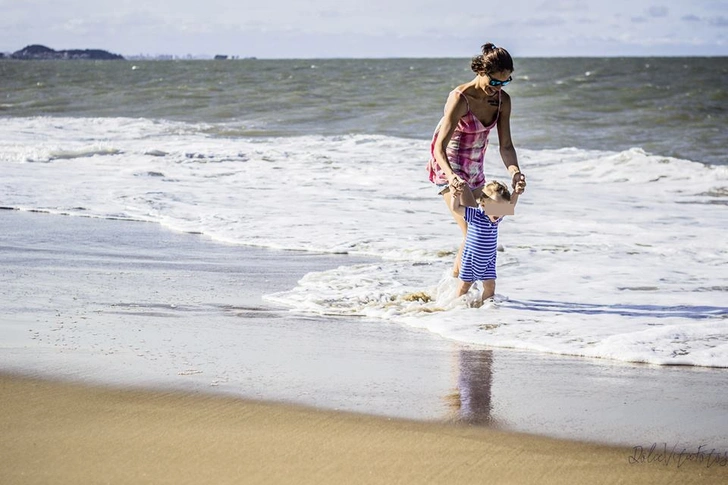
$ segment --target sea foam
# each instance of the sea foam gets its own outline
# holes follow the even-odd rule
[[[153,221],[175,230],[205,234],[221,242],[284,249],[368,255],[379,258],[377,264],[350,266],[307,275],[292,289],[266,298],[295,310],[327,315],[360,316],[421,328],[461,342],[634,362],[728,367],[728,335],[722,330],[726,322],[728,282],[728,168],[651,155],[639,148],[616,152],[578,149],[540,150],[518,149],[520,162],[528,179],[528,191],[521,197],[514,216],[505,218],[500,230],[496,300],[476,309],[476,292],[456,299],[450,268],[462,236],[425,174],[428,141],[375,135],[232,138],[210,134],[234,131],[234,127],[122,118],[17,118],[4,120],[0,145],[2,206],[67,214]],[[506,172],[493,146],[486,157],[486,178],[506,180]]]

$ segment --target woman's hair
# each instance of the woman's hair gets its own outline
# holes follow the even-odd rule
[[[511,194],[506,185],[498,181],[491,181],[484,186],[481,196],[478,198],[477,202],[480,204],[482,199],[487,199],[498,200],[499,198],[504,200],[510,202],[511,198]]]
[[[476,73],[484,72],[488,74],[505,71],[514,72],[513,61],[508,51],[491,43],[486,43],[481,48],[482,54],[472,58],[471,65],[471,69]]]

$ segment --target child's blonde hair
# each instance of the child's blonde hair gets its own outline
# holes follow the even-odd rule
[[[506,185],[501,182],[497,181],[491,181],[484,186],[482,193],[476,201],[480,204],[485,198],[485,200],[489,199],[497,201],[506,200],[504,201],[510,202],[511,198],[511,194]]]

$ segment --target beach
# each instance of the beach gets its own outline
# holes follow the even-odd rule
[[[0,210],[2,269],[0,368],[2,372],[0,483],[341,483],[481,483],[484,476],[502,483],[711,483],[725,479],[728,444],[725,391],[728,380],[724,369],[639,365],[460,344],[423,330],[359,317],[323,316],[290,311],[263,300],[263,295],[288,289],[307,273],[370,261],[370,257],[273,250],[218,243],[202,235],[171,231],[152,223]]]
[[[727,474],[725,455],[711,459],[706,455],[630,449],[564,441],[497,431],[485,428],[413,422],[202,395],[119,390],[5,377],[0,379],[2,407],[0,453],[0,480],[6,484],[143,483],[165,484],[208,483],[612,483],[669,484],[721,483]]]

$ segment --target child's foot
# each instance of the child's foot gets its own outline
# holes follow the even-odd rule
[[[495,295],[490,295],[490,296],[482,298],[481,299],[478,306],[481,307],[493,308],[498,306],[498,302],[496,299]]]

